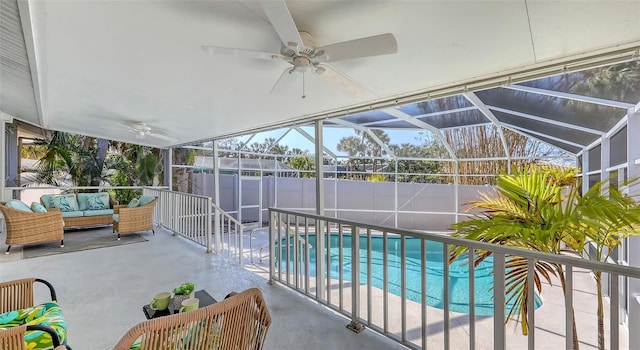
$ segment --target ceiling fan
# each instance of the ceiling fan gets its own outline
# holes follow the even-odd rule
[[[129,125],[121,123],[116,123],[114,124],[127,128],[131,132],[135,132],[136,139],[144,139],[148,136],[160,139],[171,142],[176,142],[177,139],[164,135],[164,132],[161,133],[157,132],[152,132],[152,129],[144,122],[133,122]]]
[[[302,75],[302,98],[305,98],[304,83],[305,73],[311,71],[318,77],[352,97],[359,97],[365,92],[363,87],[328,63],[349,59],[391,54],[397,53],[397,44],[394,35],[390,33],[383,34],[317,47],[311,33],[298,30],[284,0],[278,1],[261,1],[260,5],[283,43],[279,53],[273,53],[234,48],[210,46],[202,46],[202,50],[210,54],[221,55],[241,56],[249,58],[286,61],[293,66],[286,68],[271,90],[270,94],[282,90],[296,80],[296,75]]]

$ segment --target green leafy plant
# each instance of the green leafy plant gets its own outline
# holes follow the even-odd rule
[[[615,188],[607,186],[607,181],[597,183],[581,195],[581,179],[576,176],[577,170],[571,169],[563,170],[533,166],[525,169],[514,169],[512,174],[502,174],[497,179],[497,192],[493,194],[480,194],[480,200],[468,203],[470,209],[481,210],[470,219],[454,224],[455,236],[491,243],[523,248],[553,254],[570,254],[580,257],[605,262],[621,243],[632,235],[640,235],[640,205],[632,198]],[[508,316],[520,322],[523,334],[527,334],[529,330],[527,315],[527,261],[521,257],[509,256],[507,262],[506,289],[515,303]],[[550,284],[553,275],[559,279],[564,293],[566,290],[566,272],[562,264],[536,261],[534,267],[534,281],[536,290],[541,293],[543,280]],[[605,349],[602,273],[593,270],[598,296],[598,349]],[[574,314],[573,317],[573,349],[579,349],[579,344]],[[457,247],[452,250],[450,262],[466,251],[465,247]],[[476,264],[491,255],[491,252],[481,252],[475,258]],[[594,245],[594,252],[586,248],[588,244]]]
[[[186,295],[190,294],[194,291],[195,287],[195,285],[194,284],[190,282],[186,282],[181,285],[173,290],[174,294],[177,295]]]

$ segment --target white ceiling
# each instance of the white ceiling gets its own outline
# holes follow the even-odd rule
[[[11,98],[6,88],[1,91],[0,110],[22,120],[47,128],[162,147],[231,134],[294,120],[300,120],[309,115],[479,77],[599,50],[612,50],[621,45],[628,46],[640,45],[640,1],[304,1],[286,1],[298,29],[310,32],[320,46],[388,32],[396,35],[398,54],[334,62],[334,66],[364,86],[367,93],[359,98],[348,97],[315,77],[307,77],[306,98],[301,100],[301,87],[288,91],[283,95],[269,95],[271,88],[288,65],[284,62],[204,54],[200,46],[208,45],[277,52],[282,44],[257,1],[18,1],[33,77],[37,106],[25,106]],[[153,130],[178,140],[173,142],[148,136],[142,141],[118,123],[146,122]]]

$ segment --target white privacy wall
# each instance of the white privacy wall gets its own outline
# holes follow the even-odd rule
[[[456,212],[464,213],[467,201],[478,199],[478,192],[493,191],[492,187],[460,185],[458,191],[459,198],[456,205],[455,185],[419,183],[397,183],[397,213],[396,209],[395,182],[375,182],[325,179],[325,191],[326,215],[357,221],[386,226],[398,227],[419,230],[448,230],[451,223],[455,222]],[[315,212],[315,179],[270,177],[262,177],[262,220],[266,222],[268,218],[267,211],[269,207]],[[220,175],[220,207],[227,212],[237,212],[239,206],[238,193],[238,179],[236,175]],[[210,174],[198,173],[194,175],[193,193],[214,197],[214,176]],[[258,181],[242,181],[242,206],[258,204],[260,185]],[[242,211],[242,222],[258,222],[258,209],[247,208]],[[464,214],[459,218],[464,220]]]

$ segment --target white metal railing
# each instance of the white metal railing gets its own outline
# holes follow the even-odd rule
[[[215,222],[215,240],[216,250],[224,255],[226,250],[227,257],[233,260],[237,259],[240,266],[244,266],[244,236],[245,226],[228,213],[223,210],[214,203],[211,203],[215,216],[214,218]],[[251,255],[253,254],[252,247],[251,245],[249,249]],[[250,245],[252,241],[250,236]]]
[[[430,233],[424,233],[361,223],[287,210],[270,208],[270,282],[279,282],[335,310],[351,319],[348,328],[358,332],[366,326],[413,349],[436,348],[440,349],[511,348],[525,349],[544,348],[572,348],[574,300],[590,292],[590,301],[578,303],[589,305],[592,322],[586,323],[586,313],[576,314],[578,337],[592,337],[597,333],[595,289],[594,284],[584,287],[577,284],[590,282],[592,278],[582,278],[584,272],[600,270],[610,283],[610,297],[605,320],[605,334],[610,349],[619,349],[629,346],[629,337],[619,323],[620,279],[626,278],[638,281],[640,277],[640,268],[601,263],[564,255],[555,255],[491,244]],[[525,336],[506,327],[507,296],[505,290],[506,261],[515,256],[526,259],[528,272],[527,282],[529,334]],[[552,306],[535,311],[534,282],[533,265],[541,261],[562,266],[566,274],[566,293],[548,292],[563,300],[557,302],[549,301]],[[479,251],[493,252],[493,264],[490,270],[493,282],[486,288],[475,280],[479,273],[469,267],[462,277],[459,271],[450,271],[448,260],[450,249],[455,246],[467,247],[472,254],[466,255],[468,266],[473,266],[473,257]],[[467,315],[456,313],[451,296],[461,292],[460,278],[468,279],[468,287],[461,290],[468,304]],[[488,290],[492,291],[490,306],[494,311],[485,317],[476,313],[480,306],[477,295]],[[428,294],[434,286],[426,284],[435,275],[442,280],[437,308],[428,303]],[[559,318],[566,320],[560,329],[549,329],[549,322],[542,321]],[[440,254],[439,265],[426,257]],[[314,246],[315,252],[305,248],[310,241]],[[553,287],[545,284],[542,293]],[[536,320],[541,320],[542,325],[537,328]],[[435,252],[433,242],[438,242]]]
[[[158,197],[158,202],[154,210],[153,219],[154,223],[171,231],[176,235],[179,235],[189,239],[205,247],[207,252],[211,252],[213,247],[212,234],[212,198],[208,197],[179,192],[171,191],[166,189],[148,188],[143,188],[143,195]]]

